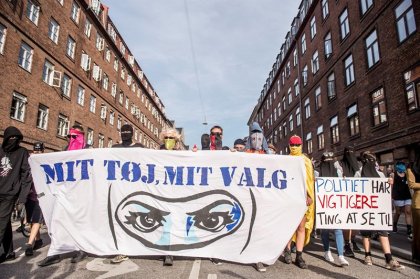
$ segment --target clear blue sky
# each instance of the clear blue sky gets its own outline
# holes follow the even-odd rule
[[[110,16],[166,107],[166,113],[169,119],[175,119],[177,127],[184,127],[186,144],[200,146],[201,133],[208,132],[210,127],[217,124],[224,128],[224,145],[232,146],[235,139],[246,136],[248,132],[247,122],[254,107],[293,19],[298,13],[299,0],[157,0],[150,1],[142,0],[105,0],[102,2],[110,8]],[[192,38],[203,105],[201,105],[190,42],[189,29]],[[185,3],[189,11],[190,30],[188,26]],[[208,126],[202,125],[206,114]]]

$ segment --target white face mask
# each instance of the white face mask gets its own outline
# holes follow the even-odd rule
[[[258,132],[251,134],[251,148],[256,150],[260,150],[262,149],[263,139],[264,137],[262,133]]]

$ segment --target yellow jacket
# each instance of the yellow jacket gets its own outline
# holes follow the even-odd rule
[[[306,189],[307,195],[312,201],[311,205],[308,206],[305,215],[306,219],[305,228],[305,238],[304,245],[307,245],[310,241],[310,235],[313,229],[315,215],[314,217],[315,205],[314,182],[314,171],[312,163],[310,159],[304,155],[300,155],[304,157],[305,166],[306,172]],[[292,239],[294,241],[296,241],[296,232]]]
[[[409,169],[411,168],[407,169],[407,178],[409,187],[414,190],[414,193],[412,197],[412,208],[416,209],[420,209],[420,183],[416,183],[415,178],[415,176],[411,169]]]

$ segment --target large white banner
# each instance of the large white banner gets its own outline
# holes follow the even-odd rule
[[[242,263],[264,262],[272,265],[279,256],[296,229],[306,210],[305,176],[304,163],[301,157],[250,154],[226,151],[208,152],[150,150],[139,148],[113,148],[109,149],[93,149],[33,155],[29,159],[36,188],[52,242],[48,254],[53,255],[76,250],[81,250],[98,255],[109,255],[122,254],[131,256],[148,255],[165,255],[215,258]]]
[[[319,229],[344,229],[367,230],[392,230],[392,215],[391,186],[388,182],[388,178],[331,178],[326,177],[322,178],[316,178],[315,188],[316,194],[316,227]]]

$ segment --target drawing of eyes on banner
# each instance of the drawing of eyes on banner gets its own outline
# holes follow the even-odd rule
[[[111,230],[116,230],[113,226],[113,217],[120,228],[129,236],[149,248],[167,251],[177,251],[204,247],[220,239],[235,233],[244,223],[246,211],[251,215],[246,225],[251,231],[255,218],[256,209],[255,198],[250,190],[250,198],[253,202],[249,204],[249,208],[244,209],[239,200],[225,190],[214,190],[180,198],[169,198],[157,196],[146,192],[136,192],[129,195],[120,202],[114,212],[111,203],[109,213],[115,212],[113,216],[109,216]],[[117,248],[119,240],[113,232],[114,241]],[[245,249],[249,239],[242,247]]]

